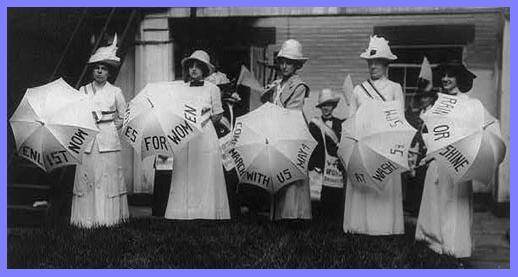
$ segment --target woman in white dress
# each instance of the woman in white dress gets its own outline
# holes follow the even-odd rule
[[[471,233],[472,217],[472,181],[454,184],[451,178],[439,168],[436,161],[432,160],[429,164],[426,174],[424,187],[415,234],[416,240],[425,241],[432,250],[440,254],[452,255],[458,258],[470,257],[473,245]],[[439,66],[442,78],[442,92],[451,95],[457,95],[465,100],[469,98],[465,93],[471,89],[475,76],[460,62],[453,61]]]
[[[92,113],[100,131],[85,151],[82,162],[76,169],[71,212],[71,224],[82,227],[109,226],[125,221],[129,216],[126,188],[120,153],[121,145],[117,130],[121,128],[123,115],[126,107],[126,103],[120,88],[114,86],[107,81],[108,77],[120,65],[120,60],[116,55],[116,48],[117,39],[116,34],[112,45],[99,48],[89,60],[92,70],[93,82],[80,88],[80,92],[88,95],[93,103],[94,110]]]
[[[348,183],[346,187],[343,228],[345,233],[355,233],[371,235],[392,235],[404,233],[404,224],[402,202],[401,176],[397,175],[387,182],[384,190],[379,192],[367,187],[358,187]],[[374,36],[370,38],[369,47],[359,56],[367,61],[369,70],[370,78],[358,85],[353,89],[352,112],[355,113],[359,106],[368,101],[400,101],[402,111],[404,111],[404,97],[400,84],[390,81],[387,77],[388,62],[398,58],[391,51],[387,40],[381,37]]]
[[[296,71],[301,68],[308,59],[302,55],[302,45],[296,40],[290,39],[284,42],[277,56],[277,61],[280,68],[281,78],[275,81],[268,86],[268,90],[263,94],[261,98],[264,102],[268,101],[287,109],[293,109],[302,111],[305,99],[309,94],[309,88],[303,81]],[[274,219],[278,220],[283,219],[312,219],[309,180],[308,178],[290,183],[278,192],[275,196],[275,210]]]
[[[220,121],[223,112],[219,87],[209,82],[203,81],[214,69],[208,54],[201,50],[197,50],[189,57],[182,60],[185,79],[185,89],[192,90],[193,96],[201,98],[204,104],[202,113],[210,113],[210,120],[206,122],[200,135],[188,142],[187,146],[174,155],[174,165],[172,175],[170,192],[164,218],[173,219],[231,219],[218,139],[213,123]]]

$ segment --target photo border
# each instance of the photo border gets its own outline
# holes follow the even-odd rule
[[[244,274],[250,277],[266,274],[280,277],[286,274],[301,276],[313,276],[317,274],[324,274],[328,276],[338,276],[343,277],[343,274],[358,274],[375,275],[380,274],[394,276],[416,276],[434,276],[438,274],[480,276],[487,276],[487,274],[512,274],[515,263],[511,258],[514,246],[512,238],[510,244],[510,270],[398,270],[390,269],[381,271],[369,269],[349,270],[345,269],[337,270],[247,270],[204,270],[200,269],[167,271],[146,269],[142,270],[76,270],[72,272],[68,270],[7,270],[7,221],[6,217],[7,211],[7,163],[6,141],[7,137],[8,119],[6,118],[7,102],[7,8],[12,7],[80,7],[84,6],[97,7],[115,6],[120,7],[161,7],[176,6],[180,7],[203,6],[332,6],[397,6],[420,7],[432,6],[441,7],[510,7],[511,15],[515,4],[513,1],[465,0],[425,0],[419,1],[397,0],[386,1],[364,0],[336,1],[325,0],[321,1],[314,0],[284,1],[280,0],[240,1],[203,1],[199,0],[189,1],[168,1],[158,0],[140,1],[128,0],[124,1],[104,0],[77,1],[73,2],[64,0],[57,1],[13,0],[0,1],[0,37],[1,41],[0,50],[0,90],[2,97],[0,103],[2,112],[1,131],[1,140],[2,154],[0,162],[3,189],[0,195],[0,204],[5,212],[0,221],[0,242],[1,256],[0,273],[4,276],[26,276],[30,274],[41,274],[51,276],[67,276],[72,273],[76,276],[91,276],[91,274],[109,276],[115,273],[128,276],[140,276],[144,274],[157,274],[161,276],[170,276],[176,274],[194,276],[208,275],[215,276],[240,276]],[[516,41],[516,24],[511,20],[510,25],[511,35],[511,77],[516,71],[516,58],[512,51]],[[515,165],[510,158],[510,183],[511,197],[517,193],[513,185]],[[516,99],[511,90],[517,86],[518,78],[511,78],[510,106],[515,107]],[[516,124],[511,124],[510,132],[511,140],[517,133]],[[517,110],[511,109],[511,120],[516,117]],[[511,157],[515,156],[514,149],[509,145]],[[515,213],[515,208],[511,205],[511,220]],[[514,229],[513,220],[510,221],[511,230]]]

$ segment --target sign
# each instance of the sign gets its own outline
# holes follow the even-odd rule
[[[68,149],[77,154],[78,154],[83,151],[84,145],[85,147],[85,143],[86,139],[91,135],[89,133],[82,129],[78,128],[76,132],[74,132],[67,145],[67,149]]]
[[[220,148],[221,152],[221,157],[222,163],[226,171],[228,171],[232,170],[235,166],[234,160],[232,158],[232,154],[231,156],[230,151],[233,147],[232,137],[232,133],[230,133],[225,136],[219,139]]]
[[[326,157],[323,175],[323,185],[326,186],[331,187],[342,188],[343,186],[343,177],[341,172],[338,167],[339,163],[340,163],[338,158],[330,155],[329,156],[326,152]]]
[[[297,154],[296,165],[299,167],[303,170],[305,170],[309,161],[309,159],[311,152],[310,153],[311,148],[307,145],[303,143],[302,143],[297,151]]]

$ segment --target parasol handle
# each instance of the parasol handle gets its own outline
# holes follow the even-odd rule
[[[234,115],[233,114],[233,104],[228,102],[226,103],[228,108],[229,108],[230,120],[230,132],[233,132],[234,127],[233,120]]]
[[[272,221],[274,220],[275,210],[275,193],[270,193],[270,220]]]
[[[489,122],[485,124],[484,124],[482,128],[485,129],[496,122],[496,120],[493,120]]]
[[[356,138],[351,136],[344,136],[343,138],[351,139],[352,140],[356,142],[360,141]]]
[[[426,166],[431,163],[431,162],[435,160],[435,157],[432,157],[432,158],[420,160],[422,161],[416,166],[415,167],[414,169],[417,168],[424,166]]]
[[[146,98],[146,99],[149,103],[152,109],[153,107],[154,109],[154,106],[150,99],[147,97]]]

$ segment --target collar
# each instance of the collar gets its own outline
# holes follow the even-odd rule
[[[203,80],[199,81],[201,80],[192,80],[191,82],[190,80],[189,86],[192,87],[200,87],[204,85],[204,81]]]
[[[284,80],[283,78],[282,80],[282,76],[280,80],[279,78],[279,84],[283,84],[282,85],[286,84],[290,82],[299,76],[297,75],[299,74],[295,73],[291,75],[291,76]]]
[[[382,77],[376,80],[374,80],[370,78],[369,78],[371,82],[372,82],[377,85],[380,84],[382,84],[388,81],[388,78],[386,76],[382,76]]]
[[[462,98],[466,96],[467,97],[466,93],[462,93],[458,88],[459,87],[455,87],[452,91],[452,93],[447,93],[443,91],[440,92],[440,93],[448,95],[452,95],[458,97],[462,97]]]
[[[321,118],[324,122],[327,121],[331,121],[335,118],[332,116],[331,116],[328,118],[324,118],[322,115]]]
[[[376,80],[369,79],[376,87],[380,92],[389,84],[390,80],[385,76],[382,77]]]
[[[96,95],[98,91],[102,91],[109,88],[111,85],[108,81],[106,82],[105,83],[103,87],[101,88],[100,89],[95,86],[95,81],[92,81],[92,82],[87,85],[86,85],[92,94],[92,95]]]

